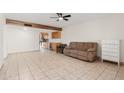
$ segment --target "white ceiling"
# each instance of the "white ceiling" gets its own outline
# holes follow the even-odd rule
[[[4,14],[6,18],[7,18],[23,21],[32,22],[42,24],[53,26],[62,27],[73,25],[79,24],[84,22],[88,20],[92,20],[98,18],[104,17],[106,16],[110,16],[113,14],[102,14],[98,13],[100,14],[96,13],[63,13],[64,15],[68,14],[72,14],[70,15],[73,17],[69,18],[69,21],[61,21],[57,22],[56,19],[52,19],[49,17],[55,17],[57,16],[56,13],[6,13]]]

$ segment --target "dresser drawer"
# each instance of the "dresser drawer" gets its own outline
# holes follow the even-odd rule
[[[102,45],[102,48],[105,49],[119,49],[119,45]]]
[[[105,60],[116,62],[118,62],[118,58],[109,56],[103,55],[102,54],[102,59]]]
[[[120,41],[118,40],[104,40],[103,39],[102,44],[120,44]]]
[[[114,49],[104,48],[103,47],[102,52],[110,52],[115,53],[119,53],[119,49]]]
[[[119,57],[119,53],[109,52],[102,52],[102,56],[103,55],[114,57],[118,57],[117,58]]]

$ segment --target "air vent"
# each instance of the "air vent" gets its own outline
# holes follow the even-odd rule
[[[30,24],[24,24],[24,26],[27,26],[32,27],[32,25]]]

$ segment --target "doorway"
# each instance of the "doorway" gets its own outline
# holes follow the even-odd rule
[[[49,49],[49,34],[46,32],[41,32],[40,35],[40,50],[45,49]]]

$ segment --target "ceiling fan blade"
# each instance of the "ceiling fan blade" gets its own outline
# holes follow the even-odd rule
[[[65,21],[67,21],[69,20],[64,18]]]
[[[71,17],[71,15],[64,15],[66,16],[62,16],[65,17]]]
[[[59,16],[57,17],[62,17],[62,13],[55,13]]]
[[[60,17],[60,13],[55,13],[59,16],[57,17]]]
[[[62,17],[62,13],[60,13],[60,17]]]
[[[57,17],[49,17],[52,18],[59,18]]]

